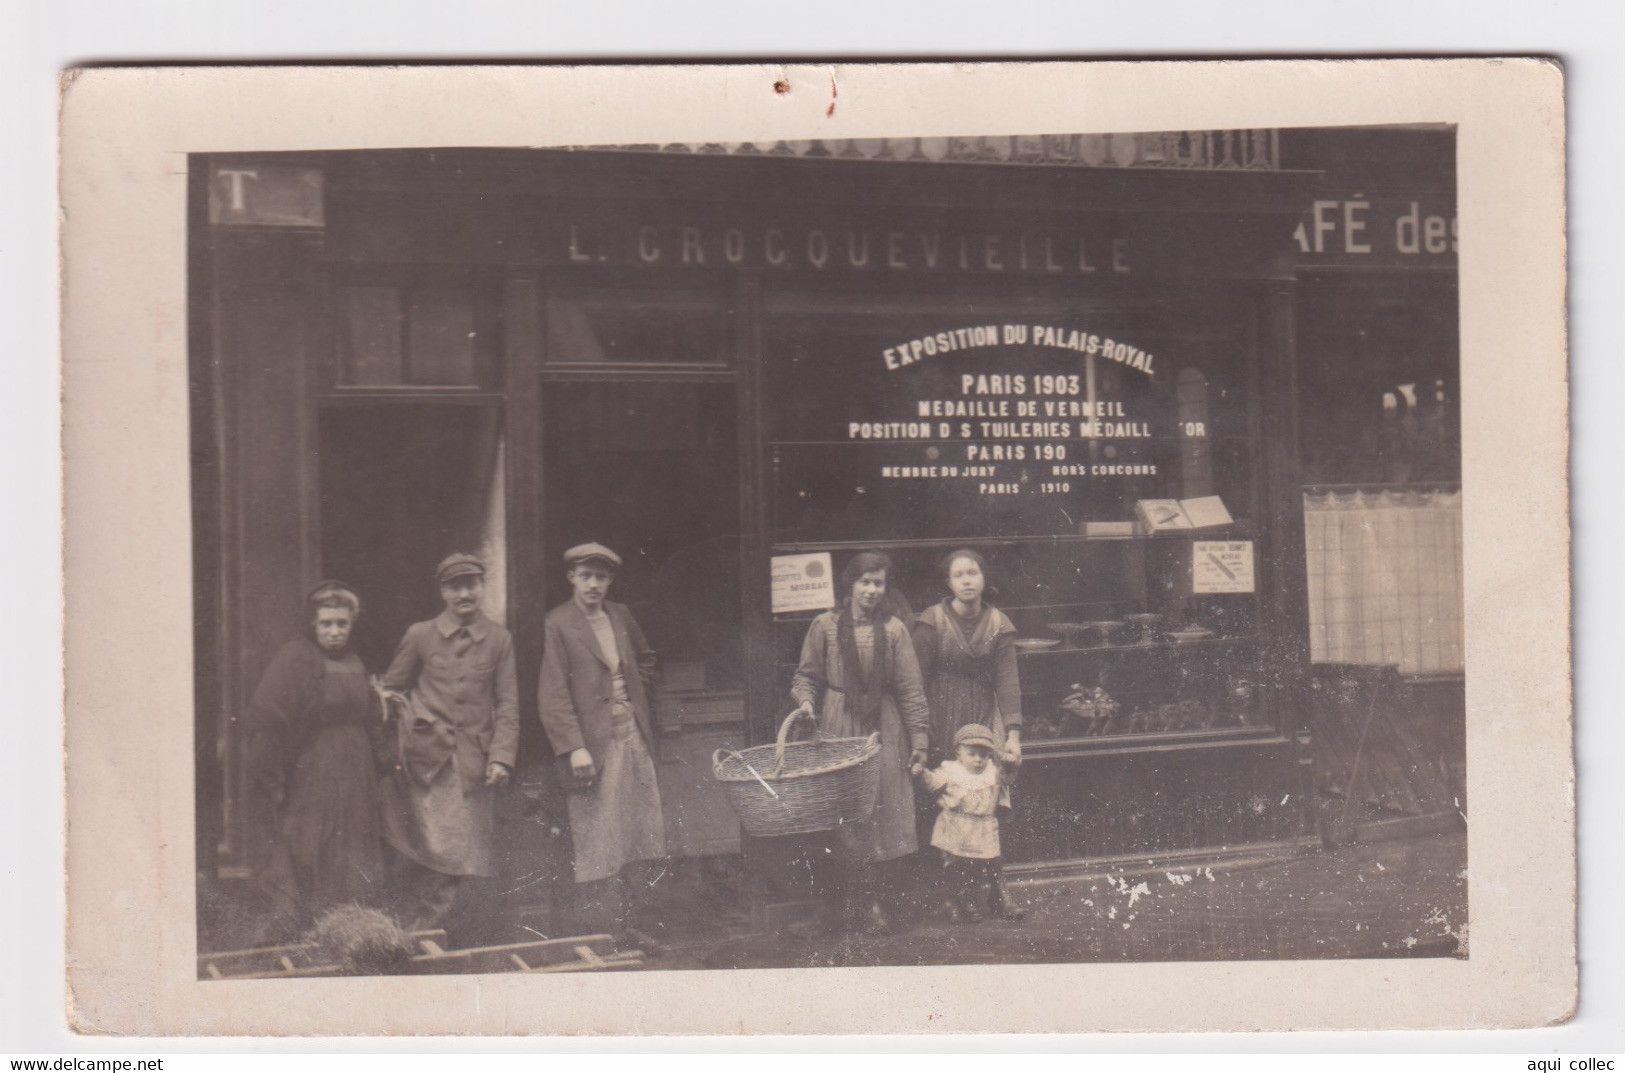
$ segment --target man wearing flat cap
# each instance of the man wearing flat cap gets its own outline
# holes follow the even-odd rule
[[[598,906],[623,941],[657,954],[661,945],[641,930],[637,919],[654,868],[666,856],[664,820],[653,758],[655,738],[649,696],[656,658],[626,606],[605,599],[621,557],[602,544],[590,543],[571,548],[564,555],[574,596],[547,615],[539,691],[540,718],[559,761],[566,788],[574,846],[574,873],[585,903]]]
[[[439,927],[452,908],[461,876],[493,876],[493,790],[507,783],[515,764],[519,733],[515,656],[510,633],[481,612],[485,567],[478,557],[460,552],[441,561],[435,574],[446,609],[433,619],[409,627],[382,682],[384,689],[394,695],[395,733],[383,794],[385,836],[396,851],[400,919],[411,931]]]

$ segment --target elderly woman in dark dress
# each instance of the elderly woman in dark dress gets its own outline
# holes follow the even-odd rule
[[[840,577],[840,606],[817,617],[809,628],[790,690],[802,720],[815,723],[820,734],[831,737],[857,737],[879,731],[881,744],[878,802],[870,819],[838,828],[837,836],[846,870],[844,886],[827,890],[826,922],[872,931],[889,931],[890,922],[880,900],[875,866],[914,854],[918,848],[910,765],[928,758],[930,717],[908,628],[893,612],[888,597],[889,557],[868,551],[852,558]],[[840,907],[828,903],[841,896]]]
[[[286,643],[271,661],[251,699],[247,720],[247,761],[251,789],[267,822],[267,842],[256,868],[256,885],[270,901],[270,914],[259,934],[268,941],[295,934],[326,909],[345,904],[378,904],[385,898],[374,757],[378,710],[363,664],[348,646],[362,605],[354,591],[339,581],[323,581],[306,597],[309,636]]]
[[[1014,642],[1015,627],[1008,617],[985,601],[987,578],[985,559],[973,549],[956,549],[942,560],[941,568],[949,596],[918,615],[913,634],[932,718],[932,742],[943,755],[933,759],[951,759],[955,734],[966,725],[977,724],[991,728],[1001,747],[998,759],[1008,771],[1021,763],[1021,693]],[[1007,902],[998,860],[991,867],[990,912],[999,918],[1019,919],[1022,914]]]

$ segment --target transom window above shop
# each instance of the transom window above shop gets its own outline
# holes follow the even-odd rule
[[[546,304],[547,345],[545,361],[551,368],[597,370],[620,365],[723,369],[730,365],[727,307],[720,294],[693,288],[597,285],[593,286],[560,285],[549,288]]]
[[[417,279],[389,278],[351,281],[342,286],[338,295],[338,359],[333,382],[340,388],[492,389],[499,379],[497,317],[492,290],[468,279]]]

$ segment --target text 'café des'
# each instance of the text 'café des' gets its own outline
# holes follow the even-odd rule
[[[612,596],[628,604],[660,658],[658,766],[671,855],[696,858],[751,850],[711,773],[714,750],[770,741],[791,705],[789,685],[810,620],[841,597],[833,582],[852,553],[880,548],[892,557],[891,583],[917,612],[944,598],[937,560],[959,546],[985,556],[992,600],[1017,626],[1024,731],[1021,800],[1003,835],[1011,872],[1130,857],[1286,849],[1315,836],[1312,685],[1335,667],[1398,667],[1400,685],[1448,712],[1461,691],[1459,561],[1428,560],[1429,608],[1392,610],[1335,598],[1328,530],[1351,495],[1373,509],[1459,511],[1453,131],[1411,128],[501,150],[413,150],[192,157],[199,819],[206,870],[229,874],[246,843],[239,713],[317,578],[345,578],[366,602],[357,644],[368,669],[382,669],[406,627],[437,613],[433,564],[461,549],[487,563],[485,610],[515,635],[523,725],[517,786],[550,767],[535,694],[546,610],[570,598],[562,552],[595,540],[623,556]],[[1367,643],[1395,614],[1417,616],[1418,630]]]

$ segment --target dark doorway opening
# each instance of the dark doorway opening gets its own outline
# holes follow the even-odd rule
[[[561,555],[568,547],[591,540],[607,544],[624,558],[611,598],[629,604],[668,671],[691,677],[695,686],[712,690],[741,688],[741,617],[737,403],[733,384],[562,382],[544,388],[544,521],[550,606],[570,597]]]
[[[455,550],[481,554],[488,564],[486,611],[494,618],[503,618],[505,563],[502,487],[502,441],[500,417],[494,410],[477,406],[421,404],[328,407],[320,414],[321,553],[324,573],[351,583],[361,595],[364,611],[354,644],[370,672],[385,669],[407,625],[436,615],[442,607],[434,577],[435,564]]]

